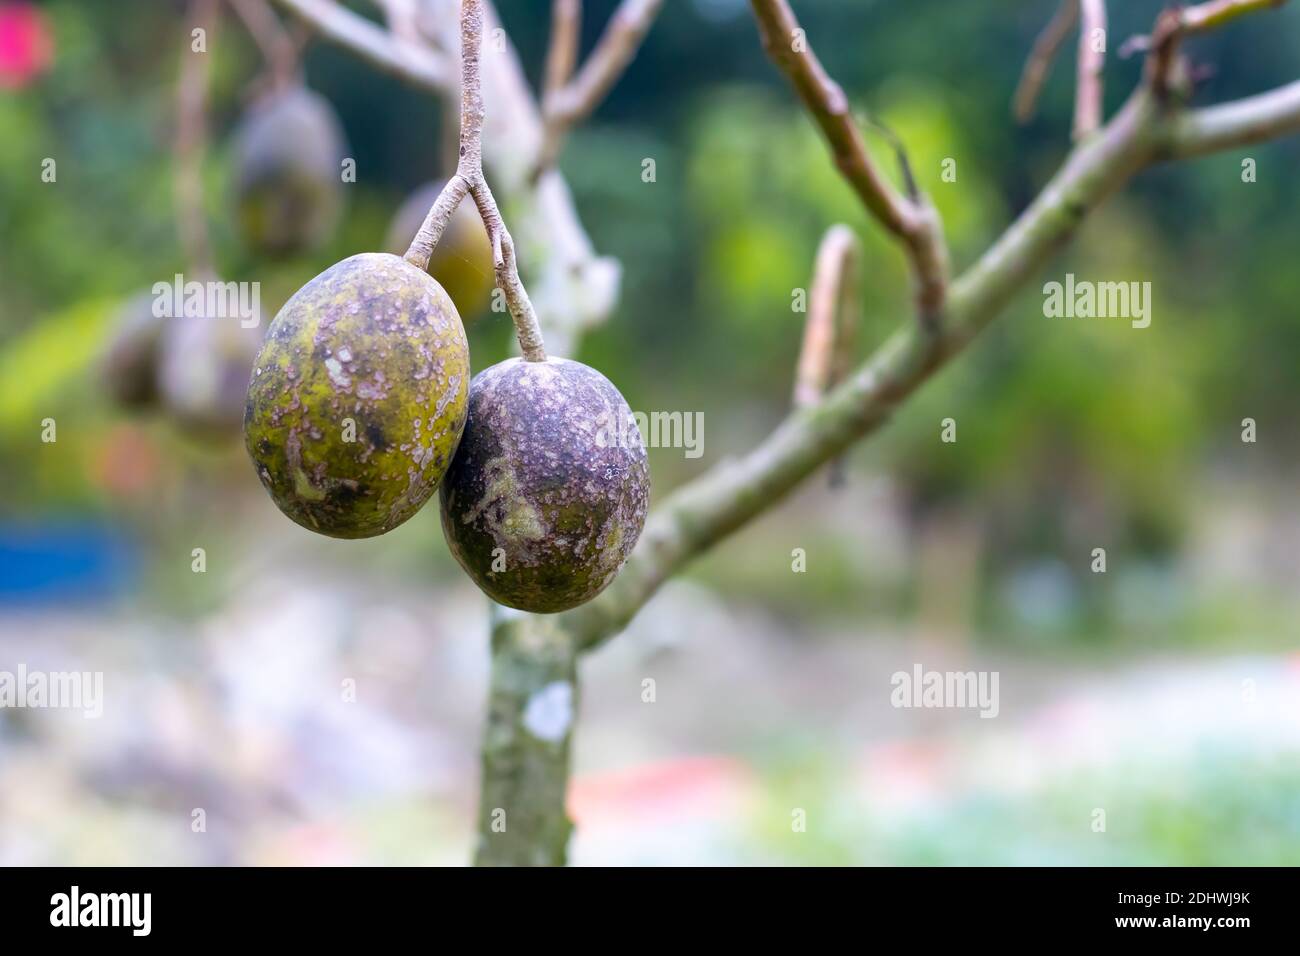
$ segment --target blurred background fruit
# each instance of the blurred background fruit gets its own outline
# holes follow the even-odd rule
[[[456,209],[430,259],[428,271],[450,295],[463,321],[469,322],[486,308],[495,283],[491,245],[481,218],[471,198],[467,197]],[[439,180],[420,186],[399,208],[389,228],[384,248],[397,255],[404,255],[446,182]]]
[[[155,296],[151,293],[143,293],[128,301],[117,316],[102,366],[103,380],[110,396],[125,410],[144,410],[156,407],[159,399],[158,374],[165,318],[154,314]]]
[[[237,219],[242,237],[253,251],[278,258],[317,248],[328,239],[337,222],[343,205],[342,164],[346,148],[337,114],[326,99],[302,86],[294,85],[273,90],[252,103],[236,131],[233,158]]]

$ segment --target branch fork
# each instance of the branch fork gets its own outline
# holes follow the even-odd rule
[[[256,44],[266,65],[271,88],[276,89],[289,85],[300,78],[300,66],[301,50],[299,43],[280,22],[271,9],[267,0],[228,0]]]
[[[546,65],[542,100],[543,134],[533,173],[534,178],[555,164],[565,136],[573,126],[590,115],[604,98],[633,58],[662,5],[663,0],[623,0],[610,19],[604,32],[582,66],[574,74],[580,35],[582,0],[553,0],[551,39]]]
[[[482,127],[485,113],[481,89],[481,57],[483,26],[482,0],[461,0],[461,53],[462,57],[460,142],[457,172],[447,181],[403,258],[421,270],[427,269],[433,249],[441,238],[453,213],[467,194],[473,197],[492,245],[496,283],[506,300],[525,361],[545,362],[547,358],[536,313],[518,273],[513,242],[482,170]]]
[[[764,48],[776,65],[785,75],[823,133],[836,164],[870,215],[899,240],[911,265],[916,308],[923,330],[934,334],[941,328],[948,283],[948,254],[939,215],[919,190],[911,195],[898,192],[887,183],[867,149],[861,130],[854,120],[844,91],[825,71],[786,0],[751,0]]]

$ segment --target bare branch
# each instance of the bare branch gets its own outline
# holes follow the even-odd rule
[[[1078,140],[1096,131],[1102,123],[1104,70],[1107,26],[1105,0],[1079,0],[1080,14],[1080,27],[1073,136]]]
[[[552,62],[548,60],[547,87],[543,101],[544,134],[535,166],[535,175],[553,165],[565,134],[576,124],[592,113],[634,57],[662,4],[662,0],[622,0],[594,48],[576,74],[558,86],[552,86],[554,75],[558,75],[566,64],[562,58],[551,70]],[[561,49],[556,58],[568,57],[567,66],[571,69],[576,47],[576,14],[564,20],[562,27],[560,8],[566,5],[565,0],[556,0],[555,23],[563,31],[573,31],[559,40]],[[557,50],[553,33],[552,54]]]
[[[299,50],[293,38],[278,20],[266,0],[229,0],[237,14],[258,47],[266,63],[273,82],[278,85],[290,81],[298,71]]]
[[[1162,159],[1198,155],[1300,131],[1300,85],[1298,81],[1280,89],[1232,103],[1186,113],[1169,113],[1145,86],[1140,86],[1108,124],[1076,146],[1062,167],[1033,202],[991,247],[951,285],[943,334],[929,337],[907,322],[843,383],[813,405],[798,408],[765,440],[745,457],[724,463],[676,490],[654,510],[630,559],[612,585],[592,602],[559,616],[584,649],[592,649],[622,629],[660,586],[693,558],[775,504],[815,470],[885,423],[895,408],[973,340],[1000,313],[1015,294],[1079,228],[1086,216],[1145,166]]]
[[[858,273],[861,250],[857,238],[849,227],[837,224],[827,231],[818,247],[808,305],[808,314],[796,374],[793,396],[794,407],[810,407],[822,399],[828,390],[846,377],[852,365],[861,305],[859,298]],[[829,483],[831,487],[840,487],[845,481],[844,459],[839,456],[830,462]]]
[[[330,0],[276,0],[279,4],[310,24],[321,35],[332,42],[346,47],[376,68],[413,85],[436,91],[440,90],[452,81],[452,71],[445,59],[427,47],[401,41],[379,26]]]
[[[569,80],[576,65],[580,34],[582,9],[581,0],[553,0],[550,42],[546,63],[543,93],[543,101],[554,96]]]
[[[1272,139],[1300,132],[1300,80],[1274,90],[1228,103],[1191,111],[1177,116],[1172,122],[1164,155],[1170,158],[1188,158]]]
[[[1148,44],[1149,54],[1147,62],[1148,76],[1157,94],[1163,97],[1169,89],[1180,43],[1185,36],[1211,31],[1242,15],[1285,5],[1288,0],[1210,0],[1194,6],[1165,9],[1158,18]]]
[[[527,361],[544,362],[546,357],[537,316],[517,271],[514,244],[483,173],[482,164],[482,132],[484,117],[481,74],[483,23],[482,0],[461,0],[462,61],[459,162],[456,175],[451,177],[434,203],[405,255],[406,259],[420,269],[426,269],[433,249],[441,237],[451,216],[468,191],[473,197],[492,244],[497,285],[503,294],[514,323],[523,356]]]
[[[912,266],[918,312],[927,331],[936,331],[940,324],[947,287],[948,258],[940,219],[932,206],[921,197],[913,201],[892,188],[879,172],[851,115],[848,100],[841,87],[826,73],[786,0],[751,0],[765,50],[791,83],[823,133],[839,171],[851,185],[871,215],[890,232],[901,239]]]
[[[381,10],[390,33],[400,41],[415,44],[420,44],[419,15],[418,0],[373,0]]]
[[[211,71],[210,63],[218,18],[217,0],[191,0],[177,88],[175,138],[173,145],[175,170],[173,183],[178,230],[190,269],[210,277],[215,275],[202,183],[202,168],[207,136],[206,127],[207,100]],[[202,51],[193,50],[189,30],[203,28],[206,44]]]
[[[806,407],[817,403],[831,386],[837,383],[847,370],[846,361],[851,349],[852,337],[856,328],[857,282],[856,269],[860,248],[851,228],[837,224],[829,229],[820,243],[816,258],[803,340],[797,368],[793,397],[794,407]]]
[[[1211,0],[1195,6],[1183,8],[1180,12],[1185,32],[1189,34],[1205,32],[1219,27],[1242,15],[1259,11],[1271,7],[1282,7],[1288,0]]]
[[[753,0],[753,7],[765,49],[770,57],[788,78],[828,141],[837,166],[874,217],[890,232],[900,236],[905,235],[909,227],[911,211],[906,200],[890,187],[878,170],[852,117],[847,97],[842,89],[825,71],[793,13],[785,0]]]
[[[1050,70],[1051,65],[1059,49],[1077,21],[1079,8],[1078,0],[1062,0],[1055,14],[1036,39],[1025,65],[1013,98],[1013,113],[1018,122],[1025,123],[1032,118],[1040,92]]]

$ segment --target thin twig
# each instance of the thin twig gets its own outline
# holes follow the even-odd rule
[[[1102,125],[1103,109],[1103,92],[1107,21],[1105,0],[1079,0],[1080,23],[1073,137],[1078,140],[1096,131]]]
[[[204,200],[202,171],[206,142],[206,124],[207,100],[211,72],[210,63],[218,18],[218,0],[191,0],[177,86],[175,137],[173,145],[175,170],[173,183],[178,230],[190,270],[211,277],[215,272]],[[204,50],[200,53],[192,48],[192,32],[195,28],[204,30]]]
[[[836,384],[846,369],[845,360],[851,349],[851,337],[855,329],[857,280],[856,268],[860,245],[849,226],[837,225],[830,228],[822,239],[816,256],[812,286],[809,293],[807,317],[797,369],[793,397],[794,407],[807,407],[820,401],[830,387]]]
[[[1052,18],[1037,37],[1024,67],[1013,98],[1013,110],[1016,120],[1022,124],[1027,123],[1033,116],[1038,98],[1057,53],[1077,21],[1079,9],[1079,0],[1062,0]]]
[[[230,0],[231,5],[258,47],[266,63],[274,85],[282,85],[291,81],[298,71],[299,49],[294,39],[279,21],[269,6],[267,0]]]
[[[580,35],[582,12],[582,0],[553,0],[550,40],[546,62],[543,92],[543,101],[556,95],[570,79],[576,64]]]
[[[375,4],[380,8],[391,34],[399,41],[418,44],[420,40],[419,19],[419,0],[374,0]]]
[[[1210,31],[1244,14],[1283,6],[1288,0],[1210,0],[1194,6],[1167,9],[1161,13],[1152,32],[1148,46],[1147,75],[1158,96],[1164,97],[1170,88],[1179,44],[1185,36]]]
[[[940,327],[947,287],[948,258],[941,222],[935,210],[921,195],[913,199],[894,190],[881,175],[850,112],[848,100],[842,88],[826,73],[786,0],[751,0],[764,47],[773,61],[786,76],[823,133],[838,168],[873,217],[891,233],[899,237],[911,262],[918,313],[924,329],[932,333]]]
[[[1194,6],[1186,7],[1180,11],[1185,31],[1190,34],[1201,33],[1220,27],[1241,15],[1252,13],[1271,7],[1276,8],[1284,5],[1288,0],[1211,0]]]
[[[564,137],[571,128],[593,112],[634,57],[664,0],[623,0],[609,21],[603,34],[576,74],[554,86],[553,80],[567,67],[571,70],[577,42],[577,14],[562,15],[560,7],[578,6],[557,0],[553,20],[560,33],[558,42],[553,32],[551,52],[555,56],[548,61],[547,85],[542,104],[544,124],[543,137],[534,172],[535,177],[554,164]]]
[[[461,0],[461,100],[459,161],[456,174],[451,177],[434,203],[405,255],[406,259],[418,268],[425,268],[453,213],[468,192],[473,196],[492,245],[497,286],[504,296],[515,326],[522,353],[527,361],[546,362],[546,355],[536,314],[518,273],[513,242],[484,176],[482,166],[482,133],[484,110],[481,88],[481,56],[483,25],[482,0]]]
[[[817,252],[802,345],[796,371],[793,401],[795,408],[810,407],[822,399],[828,390],[843,380],[851,368],[861,310],[858,269],[861,252],[857,238],[848,226],[837,225],[831,227],[823,237]],[[844,456],[837,456],[829,464],[829,483],[832,488],[840,487],[845,481]]]

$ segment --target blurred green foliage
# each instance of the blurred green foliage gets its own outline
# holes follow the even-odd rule
[[[1229,866],[1248,860],[1256,866],[1293,866],[1300,862],[1300,775],[1283,757],[1209,748],[1185,758],[1166,758],[1155,768],[1149,763],[1120,762],[1102,769],[1075,772],[1032,788],[965,791],[955,799],[918,799],[916,809],[867,812],[853,802],[839,766],[821,762],[771,770],[763,775],[766,813],[756,815],[764,824],[754,836],[762,860],[800,865],[1009,866]],[[802,807],[817,824],[802,832],[791,832],[789,806]],[[1104,807],[1104,831],[1093,830],[1094,812]]]

